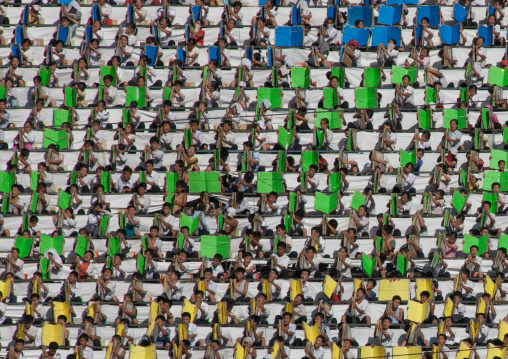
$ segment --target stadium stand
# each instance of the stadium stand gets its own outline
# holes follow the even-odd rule
[[[1,197],[0,232],[0,345],[7,359],[151,359],[162,358],[309,359],[400,358],[420,359],[506,359],[508,347],[508,311],[505,275],[508,271],[508,171],[507,55],[504,1],[345,0],[324,2],[313,0],[205,1],[129,0],[123,5],[112,0],[43,2],[0,2],[0,186]]]

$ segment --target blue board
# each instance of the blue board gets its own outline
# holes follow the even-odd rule
[[[337,7],[335,6],[329,6],[327,10],[327,18],[335,20],[337,15]]]
[[[92,9],[93,9],[92,16],[93,14],[93,21],[97,21],[97,20],[101,21],[100,9],[98,4],[95,4]]]
[[[348,24],[352,26],[355,26],[355,22],[359,19],[363,21],[365,27],[369,27],[372,26],[373,21],[372,8],[368,6],[351,6],[348,10]]]
[[[151,66],[155,66],[156,64],[159,51],[159,47],[157,46],[146,46],[145,49],[145,55],[149,57],[149,65]]]
[[[453,17],[457,22],[462,23],[467,19],[469,11],[471,4],[470,4],[465,8],[458,3],[456,3],[453,9]]]
[[[93,35],[92,26],[86,26],[85,33],[85,39],[87,42],[91,42],[93,38]]]
[[[18,45],[21,45],[24,38],[24,30],[23,26],[17,26],[16,28],[15,37],[16,41],[14,42]]]
[[[477,37],[481,37],[484,38],[484,46],[492,46],[494,41],[494,32],[493,34],[494,27],[492,26],[479,26],[478,30],[479,36]]]
[[[58,31],[58,35],[57,40],[60,40],[66,45],[69,38],[70,32],[70,27],[60,27]]]
[[[433,27],[434,26],[439,26],[440,24],[440,10],[439,6],[419,6],[418,9],[417,21],[417,25],[421,26],[421,21],[424,17],[429,19],[429,26]]]
[[[252,64],[253,60],[253,51],[252,47],[247,47],[246,50],[246,56],[251,62]]]
[[[15,45],[11,47],[11,52],[12,50],[13,57],[17,57],[19,60],[21,65],[22,63],[23,65],[23,60],[21,50],[21,46],[19,45]]]
[[[178,47],[178,58],[185,66],[186,60],[186,52],[184,48],[180,47]]]
[[[300,8],[296,6],[293,6],[292,9],[292,14],[291,23],[293,26],[297,26],[302,25],[301,12]]]
[[[134,8],[132,4],[131,3],[128,7],[128,23],[133,23],[135,22],[134,17]]]
[[[303,27],[281,27],[275,27],[275,46],[284,47],[297,47],[303,45]]]
[[[460,32],[461,24],[458,24],[454,26],[445,25],[441,25],[439,26],[439,30],[441,38],[441,40],[443,44],[452,45],[459,43],[460,39]]]
[[[196,21],[200,19],[201,17],[201,13],[202,9],[201,6],[193,5],[192,8],[192,12],[193,20]]]
[[[28,4],[26,5],[25,5],[23,14],[22,23],[23,25],[27,25],[29,21],[29,13],[30,9]]]
[[[220,48],[219,46],[213,46],[209,47],[209,60],[217,60],[220,66],[221,65],[222,65],[221,53]]]
[[[398,24],[401,20],[402,12],[402,5],[398,5],[394,7],[385,5],[381,5],[379,12],[378,23],[381,24],[388,25],[390,26]]]
[[[375,26],[372,30],[372,46],[375,47],[379,46],[380,43],[382,43],[386,46],[388,46],[388,41],[392,39],[396,41],[396,45],[399,46],[400,42],[401,32],[401,28],[397,26],[391,27],[379,26]]]
[[[360,46],[367,46],[370,36],[370,28],[357,28],[352,26],[346,25],[344,29],[344,31],[342,41],[345,44],[352,40],[357,40]]]

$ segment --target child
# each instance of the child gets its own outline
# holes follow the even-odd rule
[[[137,194],[134,194],[130,202],[130,205],[137,207],[137,209],[136,213],[139,214],[143,215],[147,214],[150,208],[150,201],[151,203],[150,197],[146,196],[147,188],[147,184],[145,183],[140,183],[137,187]],[[157,229],[158,231],[158,227],[156,227]]]
[[[140,221],[138,217],[136,217],[136,210],[134,206],[130,205],[129,206],[125,214],[127,217],[126,226],[125,231],[126,229],[126,235],[129,236],[140,236],[139,228],[140,226]]]
[[[125,305],[121,305],[119,311],[119,316],[114,323],[118,324],[120,323],[122,318],[124,317],[128,319],[134,324],[138,324],[137,315],[137,309],[133,304],[132,309],[133,310],[129,310]],[[133,301],[133,297],[132,293],[126,293],[124,296],[124,302],[122,303],[132,303]]]
[[[34,144],[36,140],[35,135],[32,131],[33,124],[29,121],[26,121],[22,129],[18,132],[17,136],[13,139],[13,149],[21,149],[34,150]]]
[[[444,209],[445,200],[443,199],[444,195],[444,191],[440,189],[436,191],[434,195],[433,196],[432,192],[428,192],[430,204],[430,213],[428,214],[437,215],[443,215]],[[424,203],[425,196],[423,194],[421,202],[423,205]]]
[[[108,74],[103,78],[104,86],[102,87],[104,92],[104,100],[106,103],[106,107],[112,107],[115,105],[115,101],[117,96],[117,90],[115,86],[111,86],[114,80],[113,76],[112,76]],[[99,94],[97,94],[97,99],[99,98]]]
[[[225,297],[227,298],[231,298],[231,294],[232,288],[234,293],[232,299],[239,302],[246,301],[247,299],[248,287],[249,283],[244,279],[245,273],[245,269],[240,267],[235,270],[235,287],[231,288],[231,283],[228,287]]]
[[[392,303],[391,307],[386,309],[385,314],[385,315],[391,319],[391,324],[401,324],[404,320],[404,310],[401,306],[400,308],[401,301],[401,297],[397,295],[395,295],[392,299]]]

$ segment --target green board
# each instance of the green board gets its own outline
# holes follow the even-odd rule
[[[80,235],[78,235],[77,241],[75,249],[77,255],[81,257],[84,257],[85,253],[88,249],[90,240]]]
[[[302,169],[304,172],[308,172],[309,170],[310,165],[318,165],[318,163],[319,155],[317,151],[304,151],[302,154],[301,158],[302,162]]]
[[[199,193],[203,192],[216,193],[220,193],[221,191],[220,172],[190,172],[189,177],[190,193]]]
[[[230,258],[231,246],[231,240],[229,236],[201,236],[201,256],[211,259],[217,254],[221,254],[224,259]]]
[[[315,194],[315,198],[314,209],[323,213],[328,214],[336,210],[338,206],[338,194],[337,192],[333,193],[329,196],[325,194],[320,192],[316,192]]]
[[[188,227],[189,228],[189,232],[191,235],[199,228],[200,224],[200,220],[201,216],[198,216],[194,218],[188,216],[184,214],[182,214],[180,220],[180,228],[184,226]]]
[[[392,84],[402,84],[402,78],[407,74],[410,78],[410,84],[412,84],[416,81],[417,75],[418,70],[416,66],[414,66],[408,69],[401,67],[396,66],[392,66],[392,78],[391,80]]]
[[[43,256],[44,255],[46,254],[47,250],[51,248],[55,249],[58,254],[61,255],[63,254],[64,244],[64,236],[53,238],[44,234],[43,233],[41,237],[40,252]]]
[[[62,123],[66,123],[70,125],[72,124],[72,118],[73,112],[69,110],[60,108],[55,108],[53,112],[53,125],[57,130],[61,129]]]
[[[55,131],[48,128],[44,130],[43,141],[43,147],[47,149],[51,144],[58,146],[59,150],[64,150],[69,149],[69,134],[66,130],[59,131]]]
[[[321,119],[328,119],[329,123],[329,129],[333,130],[336,129],[341,129],[342,125],[341,110],[331,111],[325,109],[321,109],[317,108],[316,113],[315,125],[317,128],[321,128]]]
[[[467,128],[467,110],[468,109],[465,108],[461,109],[456,109],[458,110],[450,109],[444,109],[444,126],[446,129],[450,129],[450,122],[454,119],[458,121],[458,128],[459,130]]]
[[[16,184],[16,179],[15,174],[14,172],[10,172],[0,171],[0,192],[9,193],[10,193],[13,185]]]
[[[364,196],[360,191],[356,190],[352,197],[350,207],[358,211],[360,207],[361,206],[365,204],[367,200],[367,196]]]
[[[129,107],[132,101],[137,101],[138,105],[139,108],[147,107],[146,96],[146,87],[128,86],[126,88],[126,101],[125,106]]]
[[[257,187],[258,193],[262,194],[263,193],[267,194],[271,192],[275,192],[279,194],[284,192],[283,175],[279,172],[261,172],[257,174]]]
[[[19,251],[19,257],[22,259],[29,257],[32,255],[32,251],[34,242],[34,238],[25,238],[21,236],[17,235],[14,247],[18,249]]]
[[[465,233],[464,238],[464,242],[465,240],[463,252],[467,254],[470,254],[470,250],[471,246],[475,245],[478,246],[479,250],[478,255],[482,255],[488,251],[488,247],[489,235],[484,236],[479,238],[471,236]]]
[[[307,67],[292,67],[291,70],[291,75],[292,87],[295,88],[309,88],[310,82],[310,69]]]
[[[258,107],[263,99],[267,99],[270,100],[271,104],[271,109],[275,109],[283,107],[282,106],[282,88],[270,88],[260,87],[257,89],[258,101]]]
[[[358,109],[373,108],[378,108],[377,92],[377,88],[355,88],[355,97],[356,105]]]

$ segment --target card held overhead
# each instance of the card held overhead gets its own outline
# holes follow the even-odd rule
[[[467,19],[471,5],[471,4],[464,8],[463,6],[458,3],[455,3],[453,10],[453,17],[457,22],[462,23]]]
[[[396,46],[400,46],[401,28],[398,26],[392,26],[388,27],[384,26],[374,26],[372,32],[372,46],[377,48],[381,42],[386,46],[388,46],[388,41],[392,39],[396,41]]]
[[[440,11],[439,6],[435,5],[431,6],[418,6],[417,25],[421,26],[421,22],[423,18],[427,18],[429,21],[429,26],[434,27],[434,26],[438,26],[440,23]]]
[[[357,28],[352,26],[346,25],[344,29],[344,31],[342,41],[345,44],[352,40],[357,40],[360,46],[367,46],[370,36],[370,29],[368,28]]]
[[[356,20],[362,20],[365,27],[369,27],[372,26],[373,22],[372,7],[368,6],[351,6],[348,10],[348,24],[352,26],[356,26],[355,25]]]
[[[399,5],[394,7],[385,5],[381,5],[381,7],[379,11],[378,24],[382,24],[391,26],[400,23],[402,14],[402,5]]]
[[[439,32],[441,37],[441,41],[443,44],[452,45],[459,43],[460,39],[460,32],[461,24],[458,24],[454,26],[444,25],[440,25],[439,28]]]

